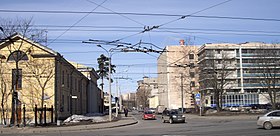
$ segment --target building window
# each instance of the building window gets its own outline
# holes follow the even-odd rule
[[[194,59],[194,54],[189,54],[189,59]]]
[[[16,83],[17,77],[17,70],[16,69],[12,69],[12,86],[14,86],[14,84],[16,88],[14,89],[18,89],[16,90],[22,89],[22,69],[18,69],[18,80]]]
[[[9,55],[8,60],[9,61],[14,61],[19,62],[17,61],[24,60],[24,61],[28,60],[28,58],[26,54],[24,52],[20,51],[15,51]]]
[[[194,72],[190,72],[190,77],[193,78],[195,77],[195,73]]]
[[[60,112],[64,112],[64,95],[62,95],[61,102]]]
[[[70,85],[70,74],[67,74],[67,86],[69,89]]]
[[[242,49],[242,53],[248,53],[248,50],[246,49]]]
[[[64,85],[65,72],[63,70],[62,73],[62,84]]]
[[[74,89],[77,90],[77,86],[78,82],[77,84],[77,79],[74,79]]]
[[[190,63],[190,67],[191,69],[195,67],[194,63]]]
[[[156,85],[155,84],[154,89],[158,89],[158,85]]]
[[[191,81],[190,85],[191,87],[195,87],[195,81]]]

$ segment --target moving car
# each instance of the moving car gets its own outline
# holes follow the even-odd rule
[[[273,128],[274,127],[280,127],[280,110],[274,110],[276,111],[272,111],[268,113],[263,116],[258,117],[257,125],[263,127],[263,128],[268,130]]]
[[[177,110],[172,110],[168,111],[170,110],[165,110],[164,112],[163,110],[161,121],[162,119],[163,124],[164,123],[167,121],[169,121],[170,125],[171,124],[175,122],[178,122],[185,123],[185,116],[181,114],[179,114]]]
[[[144,120],[151,119],[155,120],[156,118],[153,112],[149,110],[150,111],[145,111],[142,116],[143,121]]]

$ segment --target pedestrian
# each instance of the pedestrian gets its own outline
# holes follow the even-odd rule
[[[128,114],[128,110],[125,106],[124,111],[125,116],[126,118]]]
[[[163,112],[161,113],[165,115],[166,113],[167,115],[167,108],[165,108]]]

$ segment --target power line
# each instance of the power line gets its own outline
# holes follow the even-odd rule
[[[124,39],[132,37],[139,34],[151,31],[155,29],[158,29],[163,26],[174,22],[182,19],[186,19],[185,18],[198,13],[202,12],[207,10],[218,6],[226,3],[230,1],[231,1],[233,0],[228,0],[223,2],[222,2],[209,7],[203,9],[192,13],[187,15],[181,16],[180,18],[173,20],[170,21],[159,25],[155,25],[150,27],[151,26],[145,26],[143,31],[140,32],[135,34],[131,35],[115,40],[116,41],[124,40]]]
[[[57,14],[84,14],[89,13],[94,14],[111,15],[120,14],[125,15],[144,16],[148,16],[167,17],[181,17],[186,15],[178,14],[165,14],[147,13],[138,13],[122,12],[118,12],[114,13],[110,12],[93,12],[85,11],[87,12],[79,11],[67,11],[49,10],[16,10],[2,9],[0,12],[9,13],[38,13]],[[273,21],[280,22],[280,19],[270,18],[263,18],[245,17],[241,17],[223,16],[219,16],[195,15],[190,15],[187,17],[202,18],[221,19],[245,20],[258,21]]]
[[[82,17],[82,18],[77,21],[72,25],[65,31],[56,38],[49,43],[47,44],[49,45],[59,38],[71,29],[71,28],[79,23],[90,14],[100,6],[106,2],[108,0],[104,0],[101,4],[97,5],[90,13],[88,13]]]
[[[191,32],[192,31],[186,32],[181,32],[167,31],[158,31],[161,32],[176,33],[193,33],[200,34],[215,35],[238,35],[245,36],[243,35],[252,36],[273,36],[271,37],[277,36],[275,37],[280,36],[280,34],[254,34],[246,33],[248,34],[244,33],[225,33],[211,32],[213,33],[209,32],[193,32],[195,31]]]
[[[236,30],[218,29],[197,29],[179,28],[182,30],[178,31],[173,31],[176,30],[180,30],[177,28],[162,28],[159,30],[154,31],[152,32],[159,33],[163,33],[161,32],[170,33],[179,33],[177,34],[189,33],[204,34],[211,35],[215,34],[216,35],[240,35],[257,36],[280,36],[280,32],[272,31],[260,31],[242,30]],[[130,32],[138,32],[138,30],[134,30],[118,29],[95,29],[97,30],[91,29],[92,30],[86,29],[72,29],[67,31],[78,32]],[[68,29],[47,29],[50,33],[50,31],[65,31]],[[125,37],[123,39],[127,38],[129,37]],[[219,41],[217,40],[212,40],[215,41]],[[46,30],[46,29],[42,29],[42,30]],[[191,30],[193,31],[188,31]],[[207,32],[202,32],[205,31]],[[218,33],[221,32],[223,33]],[[135,35],[137,34],[132,34]],[[115,42],[117,41],[112,41]],[[40,30],[39,28],[38,30]],[[82,41],[81,39],[80,41]],[[214,32],[211,32],[212,31]],[[57,39],[56,40],[57,42]]]
[[[144,26],[146,25],[140,22],[130,18],[119,13],[112,10],[101,5],[100,7],[101,7],[112,12],[125,18],[134,22],[143,26]],[[98,4],[92,1],[88,0],[87,1],[96,5],[98,5]]]
[[[73,26],[73,28],[98,28],[96,29],[72,29],[68,31],[119,31],[128,32],[132,32],[139,31],[136,29],[142,29],[142,27],[128,26]],[[254,30],[236,29],[238,30],[230,29],[210,29],[196,28],[192,28],[174,27],[162,27],[161,30],[183,30],[190,31],[188,30],[201,31],[213,31],[232,32],[243,32],[262,33],[280,33],[280,31],[266,31],[258,30]],[[67,29],[62,29],[60,28],[71,27],[68,25],[33,25],[30,27],[43,27],[42,30],[55,31],[63,31]],[[44,28],[44,27],[48,27],[49,28]],[[134,29],[135,30],[130,30],[130,29]],[[9,25],[12,26],[14,25]],[[104,29],[99,29],[102,28]],[[39,29],[40,31],[40,28]]]
[[[161,27],[168,24],[172,23],[179,20],[184,19],[187,17],[190,17],[191,16],[199,13],[213,8],[226,3],[231,1],[233,0],[229,0],[222,2],[209,7],[203,9],[192,13],[187,15],[181,16],[180,18],[173,20],[170,21],[162,24],[158,26]]]

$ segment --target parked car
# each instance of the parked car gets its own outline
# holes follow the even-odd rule
[[[155,114],[162,114],[163,110],[164,112],[165,106],[163,105],[158,105],[155,112],[157,113]]]
[[[258,117],[257,125],[263,127],[263,128],[268,130],[273,128],[274,127],[280,127],[280,110],[274,110],[276,111],[272,111],[268,113],[263,116]]]
[[[229,111],[236,112],[242,111],[241,110],[241,108],[237,106],[231,106],[230,108],[229,106]]]
[[[178,122],[185,123],[185,116],[181,114],[179,114],[177,110],[172,110],[168,111],[170,110],[165,110],[162,114],[162,115],[161,119],[164,124],[166,121],[169,121],[170,125],[171,124],[175,122]]]
[[[142,116],[143,121],[144,120],[151,119],[155,120],[156,118],[155,114],[151,111],[149,110],[147,111],[145,111]]]
[[[150,108],[149,111],[153,111],[151,112],[155,113],[156,109],[154,108]]]

